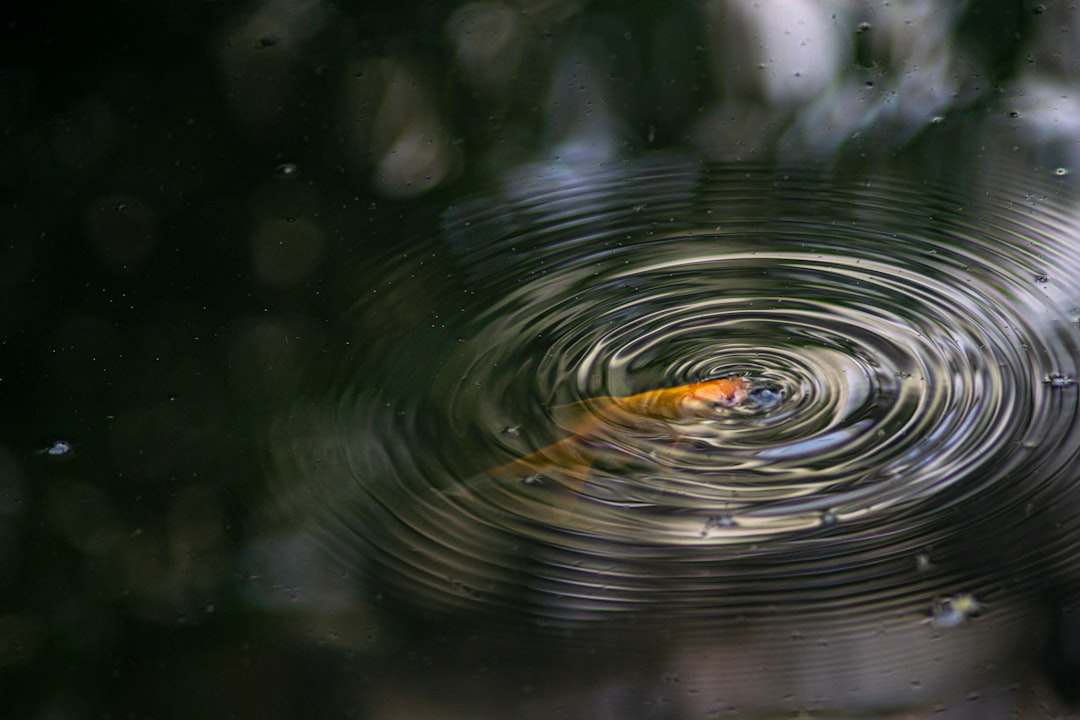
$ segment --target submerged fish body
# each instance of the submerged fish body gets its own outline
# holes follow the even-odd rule
[[[646,419],[675,421],[697,417],[706,417],[713,414],[718,410],[730,408],[746,400],[751,389],[751,381],[742,377],[729,377],[720,379],[696,383],[678,387],[655,390],[619,399],[609,398],[605,399],[623,412]]]
[[[573,405],[560,413],[568,419],[561,424],[571,433],[567,438],[484,473],[485,477],[539,485],[547,481],[559,482],[575,493],[587,477],[597,459],[608,447],[601,437],[603,428],[625,428],[628,432],[645,431],[658,425],[670,425],[692,420],[714,417],[719,413],[744,403],[750,396],[753,386],[749,378],[734,376],[670,388],[659,389],[621,398],[609,397],[592,398]]]

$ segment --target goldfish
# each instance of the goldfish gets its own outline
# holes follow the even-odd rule
[[[557,480],[574,494],[578,492],[599,456],[610,448],[602,440],[604,428],[624,428],[630,433],[638,432],[645,433],[691,420],[713,417],[718,413],[746,402],[754,389],[753,381],[743,376],[733,376],[675,387],[653,390],[625,397],[599,397],[588,399],[570,406],[570,419],[561,424],[570,432],[568,437],[504,465],[489,470],[483,474],[489,478],[515,479],[526,485],[541,485],[550,480]]]

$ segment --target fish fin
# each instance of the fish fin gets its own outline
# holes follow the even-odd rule
[[[533,484],[542,485],[545,479],[562,484],[575,493],[580,491],[580,486],[588,476],[595,459],[595,454],[580,436],[572,436],[508,463],[488,470],[483,474],[493,478],[529,485]]]
[[[486,494],[489,490],[515,488],[527,491],[535,487],[537,502],[546,503],[553,512],[552,519],[560,523],[565,522],[573,513],[595,459],[595,453],[580,436],[572,436],[508,463],[487,470],[441,491],[452,498]]]

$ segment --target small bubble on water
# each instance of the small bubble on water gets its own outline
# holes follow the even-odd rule
[[[857,27],[856,33],[866,33],[872,29],[872,25],[868,22],[861,22]]]
[[[501,432],[505,435],[511,437],[520,437],[520,426],[512,425],[508,425],[503,427]]]
[[[933,563],[928,553],[924,552],[916,553],[915,560],[916,569],[920,572],[925,572],[931,569]]]
[[[1073,377],[1062,373],[1051,373],[1046,376],[1043,382],[1052,389],[1064,389],[1072,387],[1075,385],[1075,381]]]
[[[1036,283],[1044,284],[1049,282],[1049,277],[1045,274],[1040,273],[1033,276]]]
[[[298,174],[299,170],[297,165],[292,163],[284,163],[277,166],[274,171],[275,175],[282,178],[290,178],[295,176]]]
[[[541,486],[544,484],[545,479],[542,474],[537,473],[526,475],[521,479],[522,484],[530,487]]]
[[[707,519],[704,527],[701,533],[702,538],[707,536],[711,530],[736,527],[737,523],[729,513],[717,516],[712,516]]]
[[[764,410],[771,410],[780,404],[784,399],[782,391],[779,388],[763,385],[753,389],[748,393],[746,405],[749,407]]]
[[[820,520],[821,526],[826,527],[832,526],[837,524],[838,520],[837,516],[831,511],[829,511],[822,513]]]
[[[1068,175],[1070,171],[1066,168],[1062,167],[1059,167],[1054,170],[1054,174],[1057,176],[1064,176]]]

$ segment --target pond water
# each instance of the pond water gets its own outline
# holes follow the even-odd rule
[[[458,669],[473,644],[510,659],[527,646],[531,676],[557,698],[567,664],[587,666],[575,691],[670,703],[658,718],[747,708],[902,709],[947,701],[1017,672],[1017,653],[1035,660],[1031,632],[1049,632],[1046,600],[1075,582],[1078,446],[1076,370],[1079,341],[1075,215],[1059,202],[1065,180],[1052,173],[1024,178],[993,174],[966,188],[884,174],[835,173],[803,167],[712,166],[661,155],[607,167],[523,166],[497,192],[452,204],[432,235],[363,262],[362,274],[388,278],[357,296],[329,344],[344,351],[319,369],[275,429],[275,486],[285,519],[320,535],[354,577],[348,602],[404,624],[435,623],[443,655],[435,669],[485,699],[469,716],[497,716],[506,669]],[[573,436],[597,401],[736,375],[768,390],[768,401],[632,423],[601,413],[575,451],[533,464],[543,472],[492,470]],[[423,298],[409,323],[391,298]],[[528,717],[538,699],[511,695]]]
[[[482,720],[561,718],[1073,718],[1080,700],[1080,393],[1080,230],[1077,15],[1068,4],[697,0],[658,3],[558,0],[344,4],[266,1],[95,6],[82,14],[42,7],[3,11],[9,60],[0,66],[0,408],[0,681],[5,716],[42,719],[239,717]]]

